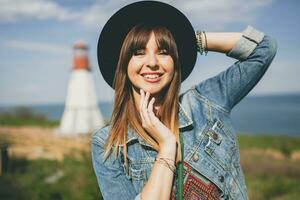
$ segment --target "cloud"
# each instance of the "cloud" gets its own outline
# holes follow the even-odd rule
[[[257,86],[254,91],[253,94],[257,94],[278,93],[300,93],[300,85],[299,87],[300,79],[300,68],[297,60],[296,59],[284,60],[280,60],[275,58],[274,62],[271,65],[264,76],[263,77],[261,81]]]
[[[81,23],[92,29],[97,29],[103,25],[112,14],[125,5],[136,1],[114,0],[116,1],[97,1],[93,4],[77,10],[75,8],[71,9],[66,6],[61,6],[54,2],[49,0],[2,0],[0,3],[0,22],[11,22],[20,21],[26,19],[37,19],[42,20],[51,19],[55,19],[59,21],[73,20]],[[227,24],[239,22],[246,23],[250,23],[259,18],[261,9],[271,4],[275,0],[255,0],[251,1],[231,0],[183,0],[162,0],[174,6],[186,14],[193,24],[197,26],[206,25],[211,29],[223,29]]]
[[[260,13],[259,11],[266,6],[267,6],[273,2],[272,0],[255,0],[251,1],[231,0],[201,0],[203,1],[195,0],[189,0],[185,1],[175,1],[178,2],[177,6],[190,16],[191,20],[197,25],[205,24],[216,24],[214,28],[221,25],[224,26],[227,24],[239,22],[245,23],[249,23],[253,21],[259,17]]]
[[[163,0],[163,2],[166,2],[182,11],[189,18],[193,25],[199,26],[203,25],[207,25],[206,29],[207,28],[212,29],[216,29],[220,30],[224,28],[228,24],[240,22],[243,23],[250,23],[256,20],[260,15],[262,9],[267,6],[274,2],[274,0],[260,0],[246,1],[248,2],[237,0],[201,0]],[[102,27],[106,21],[112,14],[125,5],[135,1],[128,1],[120,0],[118,1],[110,1],[102,2],[104,1],[97,2],[81,13],[82,19],[81,21],[86,25],[90,27],[97,25]]]
[[[14,49],[20,49],[20,50],[44,52],[50,53],[61,54],[69,54],[70,52],[70,47],[68,47],[56,44],[48,43],[43,43],[30,41],[14,40],[10,40],[3,42],[3,44],[6,47]]]
[[[82,11],[81,11],[80,15],[81,17],[79,18],[81,23],[86,26],[93,30],[97,30],[98,28],[102,28],[107,20],[109,19],[111,13],[106,10],[105,6],[99,4],[95,4],[86,9]]]
[[[5,23],[15,22],[17,21],[37,19],[42,20],[51,19],[55,19],[61,21],[67,20],[76,19],[81,16],[76,13],[77,12],[72,12],[63,7],[60,6],[54,2],[47,0],[0,0],[0,22]]]

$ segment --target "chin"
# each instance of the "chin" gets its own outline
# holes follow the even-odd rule
[[[160,92],[161,90],[154,89],[150,88],[143,88],[142,86],[142,89],[146,92],[150,92],[150,94],[155,94]]]
[[[149,94],[156,95],[154,94],[158,94],[162,92],[163,92],[164,88],[165,87],[141,87],[144,91],[149,92],[151,93]]]

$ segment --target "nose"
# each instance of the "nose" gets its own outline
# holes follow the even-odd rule
[[[152,67],[154,67],[158,65],[158,60],[156,56],[157,55],[153,53],[149,53],[151,54],[148,54],[147,59],[147,66]]]

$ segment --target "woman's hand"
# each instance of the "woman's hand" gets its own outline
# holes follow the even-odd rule
[[[140,114],[142,121],[142,127],[145,128],[148,133],[158,142],[160,147],[164,146],[171,142],[176,142],[176,138],[169,128],[166,127],[155,115],[153,111],[153,105],[156,99],[153,97],[148,104],[150,94],[148,91],[145,95],[145,93],[141,88],[140,91],[141,96],[140,101]]]

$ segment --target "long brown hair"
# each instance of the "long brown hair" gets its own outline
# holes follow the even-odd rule
[[[156,40],[159,49],[166,49],[172,58],[174,65],[174,75],[169,85],[164,89],[165,93],[162,98],[162,104],[160,108],[160,112],[158,116],[162,123],[167,127],[175,134],[177,141],[177,153],[176,160],[181,161],[181,155],[179,137],[179,127],[178,114],[179,104],[178,106],[181,80],[181,70],[176,43],[171,33],[167,28],[160,26],[156,26],[143,24],[139,24],[132,28],[124,40],[120,53],[113,84],[115,91],[115,96],[112,116],[110,122],[112,126],[111,131],[105,146],[105,157],[108,156],[112,149],[115,155],[120,152],[119,144],[125,145],[123,153],[126,167],[127,165],[127,145],[126,147],[127,131],[128,127],[132,128],[135,132],[146,140],[155,150],[159,151],[159,145],[144,129],[141,125],[141,120],[138,111],[136,107],[132,89],[132,85],[128,77],[127,72],[128,63],[136,50],[145,49],[146,46],[152,32],[154,33]]]

